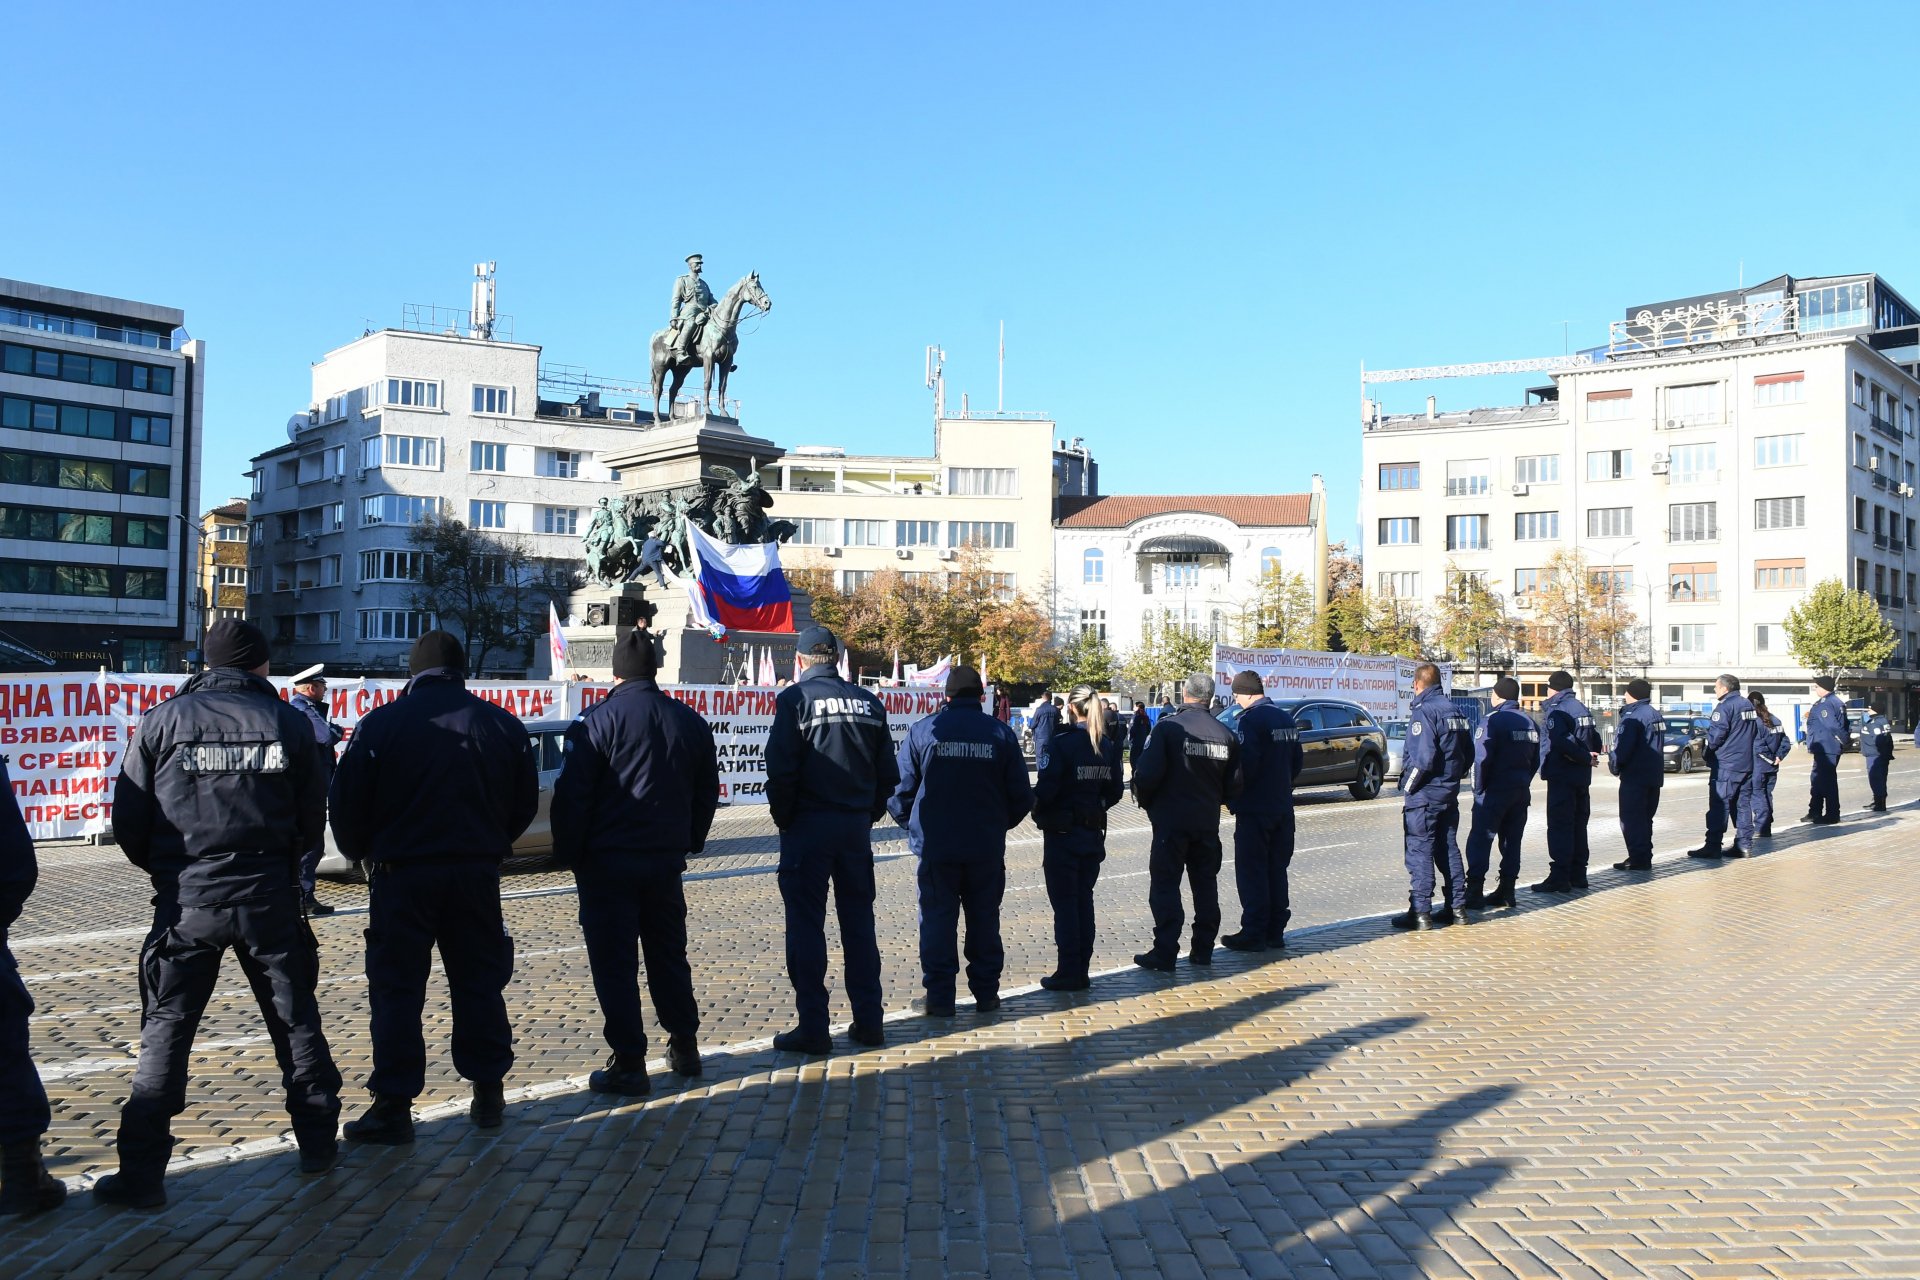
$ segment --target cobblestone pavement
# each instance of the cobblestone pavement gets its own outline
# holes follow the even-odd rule
[[[470,1130],[437,1026],[438,1063],[413,1151],[352,1151],[331,1176],[300,1180],[283,1137],[276,1068],[236,972],[203,1027],[168,1212],[114,1215],[82,1206],[0,1228],[0,1275],[688,1275],[774,1274],[1659,1276],[1920,1275],[1920,995],[1920,918],[1900,907],[1920,886],[1920,812],[1857,813],[1833,830],[1781,826],[1769,857],[1708,866],[1668,853],[1652,879],[1596,874],[1596,892],[1432,934],[1390,937],[1368,913],[1404,903],[1396,804],[1325,802],[1303,808],[1293,950],[1265,965],[1223,952],[1211,972],[1111,973],[1084,997],[1020,992],[996,1015],[935,1022],[903,1012],[914,987],[910,864],[896,838],[883,843],[882,940],[893,1017],[888,1048],[806,1064],[763,1047],[792,1014],[780,964],[770,838],[759,815],[732,815],[689,887],[709,1059],[702,1085],[619,1108],[582,1090],[582,1076],[603,1054],[565,874],[512,878],[519,1050],[508,1128],[491,1138]],[[106,1168],[138,1019],[130,968],[145,910],[143,884],[112,851],[56,846],[15,944],[39,1001],[34,1044],[57,1104],[52,1161],[70,1177]],[[368,1068],[356,914],[322,919],[324,1013],[351,1091]],[[1120,964],[1144,938],[1144,836],[1125,812],[1102,883],[1102,962]],[[1045,973],[1051,959],[1036,842],[1013,846],[1007,919],[1010,985]],[[1662,848],[1697,841],[1702,794],[1695,779],[1672,779],[1662,807]],[[1619,857],[1610,785],[1596,789],[1596,866]],[[1855,806],[1865,789],[1850,757],[1842,793]],[[1781,796],[1784,815],[1799,811],[1797,774]],[[1895,797],[1920,769],[1896,762]]]

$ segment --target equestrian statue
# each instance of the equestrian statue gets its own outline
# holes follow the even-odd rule
[[[671,297],[669,326],[651,336],[651,388],[655,398],[654,423],[660,423],[663,392],[669,407],[693,368],[704,367],[703,408],[713,414],[716,392],[723,415],[727,382],[738,347],[738,326],[748,306],[764,314],[772,305],[755,271],[736,282],[717,302],[702,276],[702,254],[692,254],[686,259],[689,271],[676,279]]]

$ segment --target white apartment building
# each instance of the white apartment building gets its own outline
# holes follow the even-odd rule
[[[177,671],[199,638],[191,539],[197,531],[206,345],[188,338],[178,309],[0,278],[0,652],[10,664],[71,670]]]
[[[882,570],[894,569],[910,577],[949,573],[962,547],[982,548],[1001,588],[1045,602],[1053,575],[1053,522],[1058,495],[1097,492],[1097,464],[1079,441],[1055,441],[1053,421],[1014,413],[936,418],[932,456],[852,455],[835,446],[799,446],[761,473],[764,485],[776,496],[772,515],[800,526],[784,554],[788,565],[830,568],[840,590],[854,589]]]
[[[1058,639],[1092,632],[1121,654],[1137,646],[1148,623],[1164,612],[1189,631],[1223,643],[1242,643],[1239,627],[1269,568],[1299,573],[1311,585],[1316,602],[1326,600],[1327,571],[1324,482],[1316,474],[1309,494],[1180,496],[1115,495],[1063,499],[1054,534],[1054,624]]]
[[[1729,670],[1778,701],[1804,702],[1807,674],[1789,655],[1781,621],[1812,584],[1833,577],[1875,595],[1900,640],[1894,656],[1850,693],[1885,692],[1895,720],[1911,724],[1920,662],[1920,597],[1915,584],[1916,405],[1920,405],[1920,315],[1875,276],[1798,280],[1786,277],[1731,293],[1630,309],[1608,345],[1561,370],[1516,407],[1385,415],[1369,402],[1362,438],[1361,528],[1368,588],[1430,605],[1454,574],[1473,574],[1510,601],[1523,621],[1551,554],[1568,546],[1585,552],[1589,573],[1607,575],[1640,621],[1639,651],[1619,663],[1621,680],[1645,673],[1662,701],[1710,702],[1715,675]],[[1516,664],[1529,701],[1554,663],[1523,651]]]
[[[312,402],[289,423],[290,442],[253,458],[253,548],[249,615],[267,629],[276,660],[296,669],[318,661],[341,674],[404,674],[410,643],[437,623],[412,602],[421,559],[407,535],[429,512],[461,520],[472,528],[521,541],[535,557],[580,561],[580,536],[599,497],[618,497],[617,477],[599,459],[634,441],[632,409],[601,410],[595,397],[566,405],[539,400],[539,346],[453,331],[379,330],[334,350],[312,367]],[[525,655],[504,652],[489,660],[501,674],[521,674]]]

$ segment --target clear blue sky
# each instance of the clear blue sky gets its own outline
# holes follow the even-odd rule
[[[951,391],[992,407],[996,323],[1007,322],[1007,407],[1047,411],[1095,448],[1109,492],[1293,491],[1326,474],[1335,537],[1352,531],[1358,482],[1358,368],[1546,355],[1598,341],[1627,304],[1772,276],[1878,270],[1920,300],[1909,80],[1917,6],[1691,5],[1544,6],[1034,5],[676,5],[548,5],[343,3],[324,6],[27,4],[10,13],[0,275],[181,306],[210,348],[206,500],[242,493],[247,456],[281,441],[286,416],[308,403],[308,363],[413,301],[465,306],[471,263],[498,259],[501,308],[550,360],[637,376],[685,252],[702,251],[717,287],[756,268],[777,305],[746,341],[734,386],[751,428],[782,441],[916,452],[931,446],[923,346],[946,346]],[[1440,384],[1442,403],[1509,400],[1518,388]],[[1389,410],[1415,407],[1430,388],[1390,393]]]

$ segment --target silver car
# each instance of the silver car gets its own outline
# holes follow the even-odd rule
[[[571,720],[545,720],[527,723],[527,728],[535,749],[538,767],[539,797],[536,816],[525,832],[514,842],[512,855],[515,859],[547,857],[552,849],[550,810],[553,786],[560,770],[564,737]],[[326,834],[324,852],[318,866],[318,874],[331,878],[364,880],[364,870],[349,860],[337,847],[329,824]]]
[[[1402,772],[1404,752],[1408,735],[1408,720],[1386,720],[1381,722],[1381,727],[1386,734],[1387,748],[1386,778],[1390,780],[1398,779]]]

